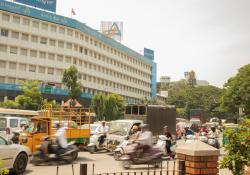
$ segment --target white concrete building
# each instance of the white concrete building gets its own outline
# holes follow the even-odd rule
[[[19,81],[27,79],[36,80],[40,81],[44,85],[49,84],[53,86],[52,90],[47,96],[49,98],[55,98],[59,101],[67,98],[67,94],[61,82],[63,71],[71,65],[75,65],[79,72],[79,78],[83,86],[82,91],[82,97],[88,99],[99,92],[103,92],[108,93],[112,92],[120,94],[129,102],[135,102],[140,99],[146,97],[152,97],[156,96],[156,64],[153,59],[140,54],[117,42],[103,35],[97,31],[74,19],[61,16],[25,6],[1,0],[0,1],[0,95],[2,100],[7,97],[13,99],[20,91],[18,85]],[[42,93],[46,96],[46,93],[41,86]]]

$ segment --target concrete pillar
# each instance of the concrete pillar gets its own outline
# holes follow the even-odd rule
[[[218,174],[219,170],[218,159],[220,152],[219,150],[209,145],[198,140],[193,141],[195,142],[187,143],[181,145],[176,149],[177,159],[185,161],[185,173],[189,175],[201,174],[204,175],[214,175]]]
[[[4,96],[4,101],[5,103],[8,99],[8,97],[6,96]]]

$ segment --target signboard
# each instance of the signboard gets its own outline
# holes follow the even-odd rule
[[[150,49],[144,48],[144,56],[152,60],[154,60],[154,51]]]
[[[101,24],[101,33],[102,33],[110,38],[111,38],[117,41],[121,42],[123,33],[123,22],[119,22],[117,21],[113,22],[109,21],[102,21]]]
[[[31,6],[42,9],[49,11],[56,12],[56,0],[15,0],[13,1],[17,2]]]

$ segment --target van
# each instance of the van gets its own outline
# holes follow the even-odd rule
[[[23,117],[19,117],[5,116],[0,116],[0,134],[12,134],[12,132],[17,132],[21,130],[21,123],[29,124],[28,123],[28,119]]]

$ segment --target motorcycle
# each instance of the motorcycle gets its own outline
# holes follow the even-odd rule
[[[15,144],[19,144],[19,138],[20,132],[18,131],[14,131],[12,132],[13,136],[11,137],[11,141]]]
[[[206,132],[201,132],[199,138],[200,141],[206,143],[208,143],[208,138]]]
[[[158,141],[157,142],[155,146],[155,147],[160,149],[164,154],[164,155],[168,156],[169,159],[173,159],[175,156],[176,145],[177,147],[176,142],[176,141],[171,142],[171,146],[170,148],[171,152],[170,156],[168,153],[167,155],[166,145],[166,141],[169,139],[164,135],[159,135]]]
[[[37,146],[37,150],[33,155],[31,162],[32,163],[35,165],[37,165],[48,162],[61,161],[63,161],[67,163],[70,163],[76,160],[78,156],[78,149],[74,141],[72,141],[67,144],[69,146],[65,149],[60,149],[58,144],[56,140],[54,139],[50,140],[47,138],[45,138],[43,144],[40,145]],[[47,143],[48,145],[48,153],[46,154],[44,154],[44,148],[45,147],[42,145]]]
[[[130,145],[130,141],[128,140],[123,140],[116,148],[114,151],[114,158],[115,160],[119,160],[121,156],[125,154],[125,148],[129,143]]]
[[[218,140],[216,137],[209,137],[208,139],[208,143],[209,145],[214,147],[215,148],[219,149],[220,148]]]
[[[159,148],[153,147],[148,148],[147,151],[143,152],[143,148],[136,151],[134,150],[136,146],[135,146],[132,148],[132,146],[130,146],[132,149],[133,150],[127,151],[125,155],[121,156],[120,160],[122,161],[123,166],[125,169],[129,169],[131,166],[132,165],[147,164],[151,164],[157,167],[159,167],[160,166],[163,154],[163,153]],[[139,146],[137,144],[133,144],[135,145]]]
[[[92,154],[96,152],[106,150],[104,146],[105,145],[105,141],[101,146],[99,143],[99,138],[102,136],[99,134],[95,134],[90,137],[90,142],[87,146],[87,150]]]

